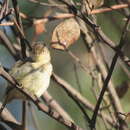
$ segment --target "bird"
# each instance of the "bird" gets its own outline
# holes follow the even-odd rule
[[[27,89],[26,90],[30,95],[34,95],[38,98],[40,98],[42,94],[46,91],[49,86],[50,80],[50,78],[52,74],[53,68],[51,62],[51,58],[49,50],[44,44],[40,43],[36,43],[32,45],[32,49],[30,53],[30,56],[31,60],[24,61],[20,60],[16,62],[12,68],[10,69],[9,73],[18,83],[23,89]],[[16,88],[14,87],[9,83],[7,86],[6,90],[5,99],[5,105],[15,99],[17,99],[28,100],[27,96],[26,96]],[[1,107],[1,111],[0,111],[1,113],[3,108],[4,109],[4,105]]]

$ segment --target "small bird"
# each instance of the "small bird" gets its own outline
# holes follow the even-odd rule
[[[38,98],[46,91],[49,86],[50,80],[52,73],[53,68],[52,70],[51,58],[50,53],[47,47],[43,44],[39,43],[35,43],[32,47],[32,50],[30,56],[32,60],[30,61],[21,61],[21,60],[16,62],[15,64],[9,72],[10,75],[15,78],[16,81],[20,84],[23,89],[27,89],[26,90],[30,95],[34,95]],[[8,84],[6,91],[6,103],[8,103],[14,99],[18,99],[27,100],[27,97],[17,89],[10,84]]]

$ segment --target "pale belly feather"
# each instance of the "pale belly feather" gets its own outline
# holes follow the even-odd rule
[[[24,64],[23,66],[17,68],[16,71],[10,71],[10,74],[17,80],[19,84],[21,84],[23,88],[25,88],[28,92],[29,93],[38,97],[38,98],[46,91],[49,86],[51,73],[52,73],[52,65],[50,64],[43,66],[45,67],[40,67],[36,69],[33,68],[31,64],[27,63],[26,64],[26,68]],[[10,92],[8,96],[9,100],[16,99],[21,99],[25,100],[28,98],[18,90],[15,88],[13,88]]]

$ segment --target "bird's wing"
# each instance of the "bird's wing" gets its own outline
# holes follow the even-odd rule
[[[12,68],[9,73],[9,74],[15,78],[17,80],[18,80],[22,79],[25,75],[29,74],[29,71],[30,73],[33,69],[31,64],[32,63],[28,62],[19,61],[17,62],[16,63]]]

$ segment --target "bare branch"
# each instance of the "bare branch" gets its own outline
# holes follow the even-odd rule
[[[48,92],[45,92],[43,95],[44,99],[47,104],[48,105],[53,109],[55,110],[62,116],[66,119],[72,121],[70,122],[74,122],[72,119],[67,113],[58,103]]]
[[[55,82],[65,89],[66,92],[70,94],[67,95],[72,95],[81,103],[89,110],[93,111],[94,109],[94,105],[93,105],[84,97],[77,91],[73,88],[75,87],[73,87],[57,75],[54,73],[53,72],[52,78]],[[113,119],[112,121],[111,119],[108,115],[107,116],[104,112],[103,115],[106,121],[110,124],[115,127],[117,127],[117,125],[113,123]],[[98,113],[100,117],[101,115],[100,111],[99,113]]]
[[[112,75],[113,71],[117,61],[118,57],[118,53],[117,52],[113,58],[109,71],[104,83],[99,97],[97,102],[96,105],[93,116],[92,115],[91,123],[91,127],[94,128],[95,128],[96,120],[98,112],[100,108],[101,103],[103,99],[104,94],[108,86],[108,84]],[[119,46],[118,44],[118,49],[121,50],[121,49],[125,43],[124,44],[125,37],[126,39],[127,29],[129,25],[129,17],[124,27],[120,41]]]
[[[24,94],[37,106],[39,110],[47,114],[59,122],[63,124],[69,128],[73,129],[74,130],[78,130],[76,129],[81,130],[82,130],[81,128],[72,122],[65,119],[60,115],[58,114],[60,113],[55,112],[50,109],[45,105],[40,102],[34,95],[30,95],[26,90],[21,89],[21,88],[14,78],[13,78],[5,71],[4,70],[1,66],[0,68],[0,75],[8,81],[16,88],[21,92]]]

